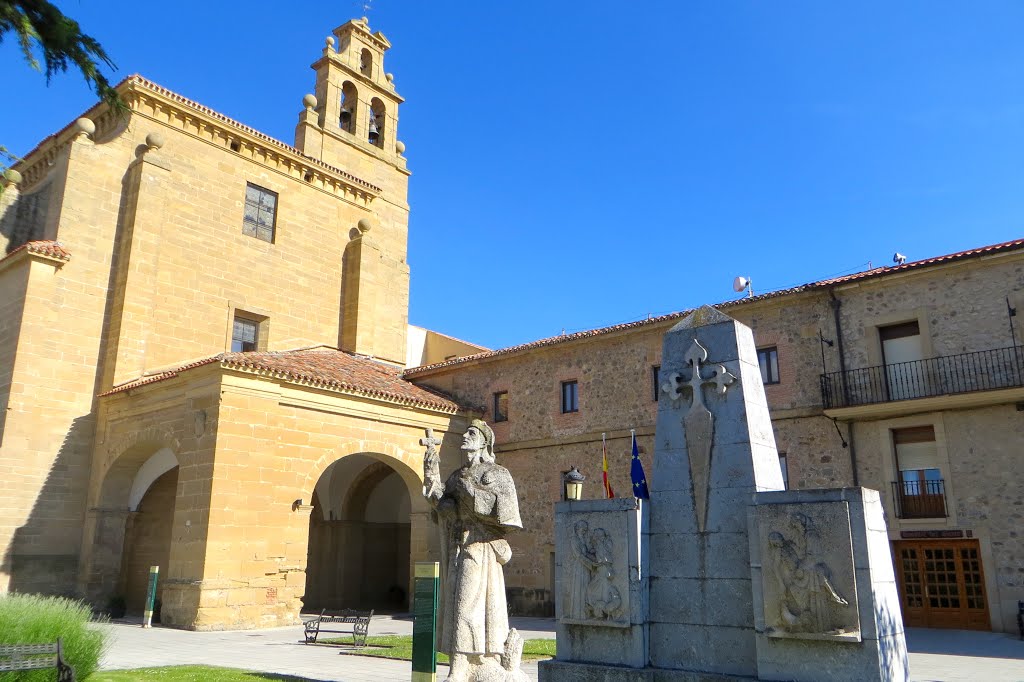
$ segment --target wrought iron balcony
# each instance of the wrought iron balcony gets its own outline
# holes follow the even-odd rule
[[[893,494],[896,504],[896,517],[904,519],[927,518],[943,518],[947,516],[944,491],[944,483],[943,479],[920,481],[897,481],[892,483],[893,489]]]
[[[1024,345],[981,351],[830,373],[821,375],[821,389],[824,408],[829,409],[919,398],[1012,388],[1024,386]]]

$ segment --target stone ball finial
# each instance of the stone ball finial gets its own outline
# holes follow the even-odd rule
[[[394,74],[392,73],[386,73],[385,76],[386,80],[390,83],[393,83],[394,79]]]
[[[330,36],[326,37],[325,42],[327,48],[333,48],[335,44],[335,40],[333,36]]]
[[[306,94],[303,98],[303,104],[305,108],[310,110],[315,109],[318,103],[317,98],[312,94]]]
[[[162,133],[154,131],[148,134],[145,139],[145,143],[149,151],[160,149],[165,143],[165,139]]]
[[[3,172],[3,176],[9,185],[13,185],[16,186],[21,183],[22,179],[21,173],[14,169],[10,168]]]
[[[73,130],[76,136],[85,135],[91,138],[94,133],[95,133],[96,127],[94,122],[87,118],[83,117],[76,120],[73,125]]]
[[[396,152],[400,155],[404,154],[406,147],[403,142],[399,140],[400,141],[396,141],[395,146]]]
[[[357,224],[357,228],[361,234],[365,234],[366,232],[370,231],[373,226],[373,221],[369,218],[364,218],[359,220]]]

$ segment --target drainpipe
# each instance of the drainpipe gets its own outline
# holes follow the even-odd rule
[[[830,298],[829,302],[833,312],[837,347],[839,361],[842,390],[845,404],[849,405],[849,391],[847,379],[843,335],[840,312],[841,302],[835,295],[834,289],[829,289]],[[848,424],[848,440],[853,486],[859,487],[859,482],[854,433],[854,424],[851,420]]]

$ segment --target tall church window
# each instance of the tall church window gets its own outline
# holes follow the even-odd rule
[[[243,234],[273,243],[275,235],[277,193],[247,182],[243,223]]]
[[[373,98],[370,103],[369,112],[368,138],[369,143],[382,148],[384,147],[385,126],[386,112],[383,102],[377,98]]]
[[[346,132],[355,133],[356,117],[356,111],[358,99],[358,94],[355,85],[349,81],[345,81],[342,86],[342,91],[341,110],[339,123],[339,127]]]

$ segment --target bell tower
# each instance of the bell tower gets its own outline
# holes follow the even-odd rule
[[[384,54],[392,46],[381,32],[372,32],[365,18],[352,20],[335,29],[312,68],[316,72],[315,95],[306,95],[296,130],[295,146],[302,152],[375,187],[372,198],[357,204],[342,196],[338,204],[338,235],[344,242],[341,301],[338,348],[404,365],[408,317],[409,269],[406,261],[409,206],[407,196],[409,174],[404,155],[405,145],[397,139],[398,107],[404,100],[396,91],[392,76],[384,70]]]
[[[308,110],[301,116],[296,132],[296,145],[300,150],[329,164],[344,168],[372,182],[379,174],[367,171],[365,163],[352,154],[356,149],[396,168],[405,169],[404,146],[397,138],[398,108],[404,100],[396,91],[391,74],[384,70],[384,54],[392,45],[381,32],[371,32],[367,19],[352,19],[333,31],[333,37],[328,37],[320,59],[311,66],[316,72],[314,116]]]

